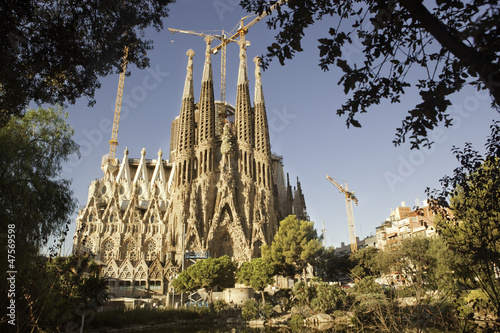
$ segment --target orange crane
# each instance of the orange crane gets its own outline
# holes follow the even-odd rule
[[[122,101],[124,85],[126,70],[128,62],[128,46],[125,46],[123,55],[122,60],[122,66],[120,74],[115,107],[114,118],[112,132],[111,140],[109,141],[110,149],[108,157],[108,161],[112,166],[117,164],[115,159],[116,147],[118,144],[117,137],[118,139],[118,132]]]
[[[358,201],[353,192],[348,190],[347,182],[345,182],[345,188],[341,185],[336,182],[330,177],[327,174],[326,179],[339,189],[339,191],[345,195],[346,206],[348,221],[349,234],[350,240],[351,252],[353,253],[357,251],[357,243],[355,231],[352,202],[354,201],[356,205],[358,205]]]

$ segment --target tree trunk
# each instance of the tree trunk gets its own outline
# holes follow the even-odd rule
[[[399,2],[402,7],[406,9],[411,17],[419,22],[423,28],[433,36],[443,47],[451,52],[464,65],[478,74],[480,81],[482,81],[490,92],[496,107],[500,107],[500,70],[498,65],[493,62],[492,55],[478,51],[471,47],[465,44],[458,34],[458,31],[445,25],[436,18],[423,4],[422,0],[401,0]]]
[[[209,303],[210,315],[213,317],[215,313],[214,309],[213,298],[213,289],[210,289],[209,294]]]
[[[262,307],[265,307],[265,295],[264,290],[261,290],[262,302]]]

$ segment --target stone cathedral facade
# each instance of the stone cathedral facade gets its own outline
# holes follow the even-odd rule
[[[300,219],[308,219],[304,198],[299,180],[293,188],[284,172],[282,157],[271,153],[269,132],[262,86],[259,59],[255,58],[255,84],[254,103],[252,107],[247,71],[246,46],[240,42],[240,60],[235,107],[215,101],[213,84],[211,58],[211,38],[206,38],[207,46],[199,101],[195,103],[193,83],[193,50],[187,51],[188,63],[180,115],[172,121],[169,158],[165,160],[161,149],[155,159],[148,159],[143,148],[140,158],[130,158],[126,148],[122,161],[109,161],[103,157],[104,176],[91,183],[86,207],[79,212],[74,240],[74,251],[91,253],[98,260],[104,263],[104,275],[113,283],[109,287],[128,287],[161,293],[167,292],[165,286],[178,272],[186,253],[195,253],[217,257],[227,254],[239,263],[260,255],[260,245],[271,243],[282,219],[293,213]],[[138,290],[134,295],[143,295]]]

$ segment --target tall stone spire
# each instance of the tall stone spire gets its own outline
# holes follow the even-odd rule
[[[270,143],[268,125],[265,105],[262,86],[261,77],[260,63],[261,59],[258,57],[254,57],[255,67],[255,95],[254,99],[255,115],[255,147],[256,151],[262,153],[266,156],[270,156]]]
[[[253,134],[252,117],[250,100],[248,83],[247,68],[246,42],[243,40],[239,42],[240,46],[240,53],[239,55],[240,59],[237,89],[235,119],[238,144],[252,146],[253,142]]]
[[[204,68],[203,73],[202,84],[199,102],[200,114],[199,127],[199,143],[200,145],[204,143],[213,141],[215,134],[215,105],[213,84],[213,80],[211,58],[211,43],[213,39],[211,36],[207,36],[205,40],[207,44],[206,47]]]
[[[179,123],[179,137],[177,143],[176,159],[177,163],[178,181],[182,183],[191,179],[191,175],[192,163],[191,158],[193,153],[195,134],[194,100],[193,77],[193,58],[195,54],[193,50],[187,50],[188,61],[187,72],[184,89],[180,115]]]

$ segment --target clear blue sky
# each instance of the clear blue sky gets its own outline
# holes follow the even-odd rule
[[[346,128],[345,119],[336,115],[335,111],[346,99],[342,87],[337,85],[341,73],[335,69],[324,73],[318,66],[319,54],[316,39],[327,36],[328,30],[336,22],[326,19],[307,31],[303,44],[304,52],[300,53],[283,67],[275,60],[262,76],[273,152],[283,156],[284,166],[294,184],[298,176],[305,196],[308,213],[320,233],[322,220],[326,227],[326,246],[339,246],[341,242],[348,243],[349,238],[344,197],[325,178],[327,174],[339,181],[346,181],[359,200],[359,206],[354,206],[354,216],[357,235],[362,238],[374,233],[376,229],[402,201],[413,208],[416,199],[425,200],[425,187],[437,187],[439,179],[453,170],[458,164],[451,152],[452,145],[463,147],[465,142],[472,142],[476,148],[482,150],[493,119],[499,120],[500,115],[490,108],[490,98],[469,88],[452,97],[455,126],[430,133],[436,142],[433,149],[411,150],[408,144],[396,148],[392,143],[396,128],[417,100],[415,90],[409,91],[400,104],[385,104],[371,108],[370,112],[359,117],[362,128]],[[149,70],[139,70],[133,66],[129,67],[131,74],[125,81],[124,96],[118,138],[117,157],[122,158],[125,147],[129,148],[131,157],[139,158],[142,147],[146,149],[146,158],[156,158],[159,148],[168,159],[171,120],[179,115],[187,62],[186,51],[191,48],[197,53],[194,59],[194,80],[195,98],[199,99],[205,44],[201,37],[170,33],[166,27],[209,33],[233,30],[246,13],[238,6],[239,0],[182,0],[170,7],[170,15],[165,21],[165,29],[158,33],[153,30],[147,31],[147,38],[153,40],[155,49],[150,52],[151,65]],[[103,177],[100,165],[102,156],[108,152],[119,75],[113,75],[101,80],[102,86],[96,93],[97,104],[90,109],[85,98],[67,109],[70,114],[69,121],[75,129],[75,141],[81,145],[82,158],[66,163],[63,176],[72,179],[72,188],[81,208],[86,204],[89,184],[92,180]],[[253,94],[254,74],[253,58],[266,52],[266,47],[273,42],[274,32],[267,29],[265,19],[251,28],[246,38],[252,43],[248,48],[250,90]],[[230,44],[227,49],[226,101],[235,105],[238,60],[238,45]],[[216,97],[220,96],[220,56],[212,56]],[[352,61],[362,59],[361,49],[355,46],[346,51]],[[75,227],[74,221],[64,251],[69,254]]]

